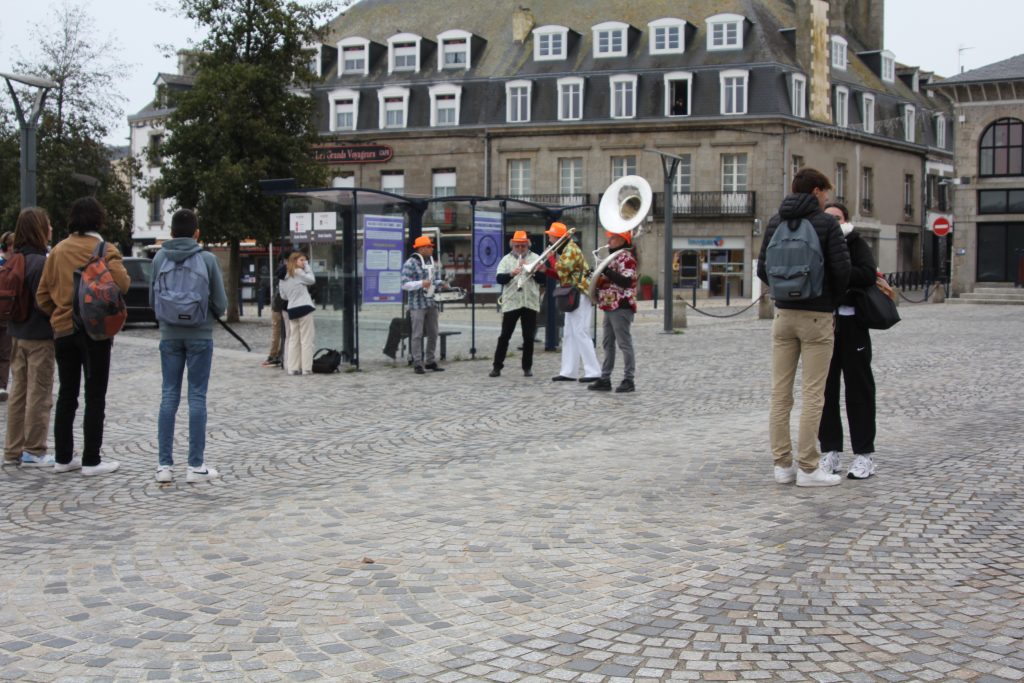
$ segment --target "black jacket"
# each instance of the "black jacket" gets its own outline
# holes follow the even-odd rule
[[[833,312],[847,288],[850,275],[850,257],[846,242],[838,223],[834,217],[822,211],[817,199],[813,195],[804,193],[795,193],[787,196],[782,202],[779,212],[770,219],[764,235],[758,261],[757,276],[768,285],[765,261],[766,250],[775,231],[782,221],[797,220],[807,218],[815,229],[821,243],[825,266],[825,276],[821,295],[813,299],[775,302],[777,308]]]
[[[877,275],[877,269],[871,248],[855,229],[845,237],[850,256],[851,266],[848,288],[840,298],[840,305],[854,306],[854,300],[849,294],[849,289],[856,288],[865,288],[875,286]]]

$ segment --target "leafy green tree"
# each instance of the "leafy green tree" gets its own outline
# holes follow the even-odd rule
[[[116,153],[103,142],[113,124],[121,118],[123,98],[115,88],[128,74],[129,68],[117,59],[118,48],[115,40],[98,38],[93,19],[82,6],[65,3],[52,9],[49,20],[35,25],[31,40],[32,54],[17,57],[13,71],[41,76],[57,83],[57,87],[49,91],[37,135],[37,203],[49,211],[57,240],[67,234],[67,212],[74,198],[93,193],[108,210],[108,239],[120,243],[124,249],[130,244],[132,221],[130,182],[138,173],[138,164],[129,159],[115,159]],[[5,98],[5,113],[0,122],[0,224],[12,227],[20,207],[20,170],[17,120],[10,112],[9,93]],[[26,109],[32,92],[17,91]]]
[[[250,238],[266,244],[281,232],[279,200],[261,195],[258,180],[292,176],[302,186],[322,185],[326,171],[312,160],[309,146],[317,140],[312,100],[298,92],[316,79],[310,68],[312,53],[308,46],[320,37],[318,28],[331,7],[330,3],[302,4],[280,0],[180,0],[184,14],[206,30],[207,37],[198,44],[196,81],[191,89],[174,95],[169,103],[174,109],[166,124],[167,135],[161,147],[163,166],[153,188],[163,197],[173,197],[179,206],[197,208],[204,241],[231,245],[228,274],[229,320],[237,320],[241,240]]]

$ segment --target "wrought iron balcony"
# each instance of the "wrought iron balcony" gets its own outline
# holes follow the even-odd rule
[[[510,195],[497,195],[497,198],[520,200],[551,207],[574,206],[590,203],[590,194],[582,193],[584,194],[532,194]]]
[[[714,217],[719,216],[754,216],[756,209],[756,192],[707,192],[673,193],[672,198],[672,216]],[[654,194],[654,213],[663,216],[665,208],[664,192]]]

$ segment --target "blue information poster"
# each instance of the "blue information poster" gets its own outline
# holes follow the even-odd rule
[[[496,282],[497,266],[504,254],[503,249],[503,229],[501,213],[496,212],[477,210],[475,214],[475,220],[473,254],[473,279],[474,291],[481,292],[493,291],[500,288]]]
[[[403,263],[403,246],[405,231],[404,218],[400,216],[387,216],[365,215],[363,226],[363,303],[398,303],[402,302],[401,277],[401,270]]]

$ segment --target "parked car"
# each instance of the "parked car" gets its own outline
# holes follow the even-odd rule
[[[124,257],[123,262],[131,281],[129,289],[125,296],[128,315],[127,323],[157,323],[154,311],[150,303],[150,282],[153,264],[149,258]]]

